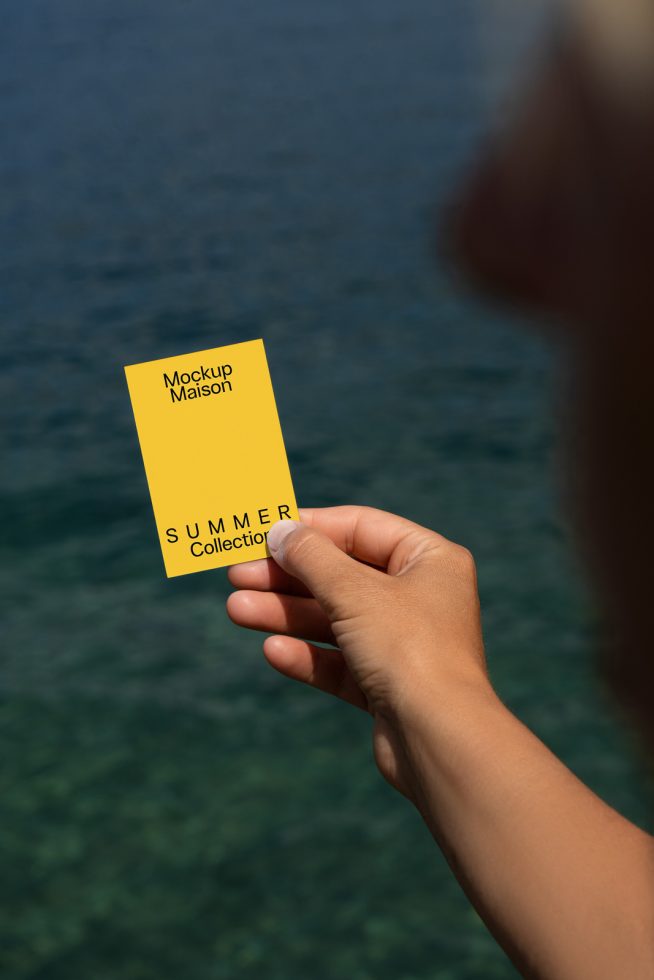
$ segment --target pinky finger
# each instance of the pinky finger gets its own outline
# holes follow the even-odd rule
[[[365,711],[368,710],[367,700],[354,680],[340,651],[332,648],[321,647],[304,640],[289,635],[273,635],[267,637],[263,645],[263,652],[270,665],[287,677],[300,681],[344,700]]]

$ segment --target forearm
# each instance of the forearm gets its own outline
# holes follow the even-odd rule
[[[582,783],[491,692],[476,687],[446,703],[442,696],[425,691],[399,727],[416,803],[467,894],[507,953],[527,976],[557,980],[591,977],[595,980],[654,978],[654,840],[605,804]]]
[[[652,839],[601,802],[502,705],[487,682],[474,560],[468,551],[428,529],[373,508],[346,507],[302,510],[303,523],[280,522],[267,535],[277,572],[244,562],[234,582],[262,590],[259,599],[252,591],[231,606],[237,621],[278,633],[265,641],[265,654],[280,671],[367,709],[374,715],[374,756],[384,777],[416,803],[474,905],[524,974],[548,980],[654,980],[654,847]],[[298,580],[316,602],[296,594]],[[331,651],[303,638],[333,643]]]

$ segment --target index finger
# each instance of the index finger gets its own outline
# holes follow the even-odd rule
[[[437,532],[390,512],[364,505],[342,505],[333,507],[311,508],[298,508],[301,522],[324,532],[345,553],[357,559],[385,570],[391,557],[401,543],[411,536],[428,534],[445,541]]]

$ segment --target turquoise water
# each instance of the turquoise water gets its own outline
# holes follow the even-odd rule
[[[380,779],[372,762],[368,718],[279,677],[262,661],[262,635],[237,630],[223,611],[229,589],[224,571],[165,581],[123,375],[124,364],[262,336],[265,341],[298,499],[304,506],[359,502],[404,514],[470,546],[477,558],[491,673],[503,698],[575,771],[629,816],[646,820],[639,772],[592,676],[589,608],[557,501],[552,404],[558,375],[541,340],[458,290],[429,249],[434,212],[469,157],[531,29],[517,3],[469,1],[446,7],[431,2],[243,3],[68,0],[20,4],[5,12],[0,42],[0,97],[6,146],[1,158],[2,514],[0,721],[0,968],[9,980],[224,980],[435,980],[515,976],[465,900],[416,813]]]

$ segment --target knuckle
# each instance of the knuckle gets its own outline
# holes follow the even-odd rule
[[[301,528],[286,539],[284,550],[284,557],[293,562],[297,561],[298,557],[302,556],[302,560],[315,549],[315,536],[309,529]]]
[[[456,567],[465,576],[472,579],[476,578],[476,563],[473,554],[467,547],[458,544],[454,546],[452,557]]]
[[[304,528],[300,528],[284,540],[284,558],[290,558],[293,562],[301,552],[306,554],[307,546],[307,542],[311,541],[312,534]]]

